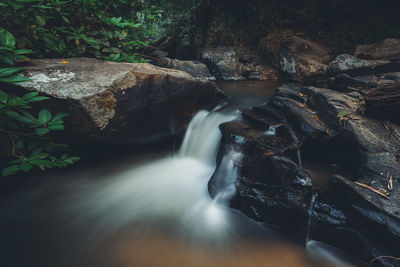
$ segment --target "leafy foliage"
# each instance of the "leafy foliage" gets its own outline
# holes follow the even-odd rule
[[[51,136],[51,132],[64,130],[64,123],[63,119],[69,115],[65,113],[61,113],[54,115],[47,109],[43,109],[39,111],[36,118],[31,110],[33,103],[43,101],[49,98],[45,96],[40,96],[38,92],[32,92],[19,96],[0,90],[0,132],[8,136],[12,145],[11,152],[16,159],[10,162],[7,167],[2,170],[2,176],[12,175],[20,171],[27,172],[31,170],[35,166],[41,169],[57,167],[64,167],[80,159],[76,157],[71,157],[64,153],[60,154],[60,149],[66,148],[66,145],[56,144]],[[7,66],[14,64],[15,60],[25,58],[24,52],[32,52],[29,50],[21,50],[15,49],[16,40],[12,34],[5,30],[0,30],[0,58],[3,59],[0,66],[6,66],[0,69],[0,80],[3,84],[24,82],[30,80],[24,76],[18,75],[22,68]]]
[[[141,62],[145,61],[138,52],[141,48],[145,47],[157,37],[157,20],[161,17],[162,11],[151,6],[145,0],[116,0],[112,1],[80,0],[73,1],[55,0],[51,1],[45,0],[4,0],[0,8],[3,15],[0,26],[10,29],[17,39],[15,43],[18,49],[29,48],[34,49],[37,55],[45,57],[63,57],[86,56],[118,61]]]

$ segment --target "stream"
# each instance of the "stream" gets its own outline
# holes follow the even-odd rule
[[[166,146],[139,149],[131,153],[106,155],[101,155],[87,166],[52,171],[23,180],[0,196],[0,266],[15,267],[61,267],[65,266],[110,267],[211,266],[354,266],[344,260],[344,253],[325,245],[307,238],[307,246],[302,239],[275,227],[259,224],[226,205],[235,192],[234,180],[235,162],[242,160],[240,150],[224,156],[220,167],[216,170],[216,156],[221,136],[218,127],[221,123],[240,118],[238,108],[264,104],[273,93],[277,84],[261,82],[219,83],[224,91],[231,95],[231,101],[214,112],[201,111],[193,117],[180,147],[176,151]],[[207,187],[208,181],[215,171],[221,187],[215,199],[211,199]]]

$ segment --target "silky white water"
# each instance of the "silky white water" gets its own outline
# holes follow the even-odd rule
[[[234,150],[224,155],[216,171],[216,156],[221,136],[218,125],[237,118],[238,112],[214,112],[200,111],[191,122],[178,153],[155,157],[129,165],[121,170],[106,170],[104,166],[98,165],[95,171],[72,172],[52,183],[49,178],[44,185],[23,190],[5,203],[0,205],[0,248],[4,255],[0,260],[0,265],[9,267],[32,266],[61,267],[80,266],[84,267],[137,266],[142,267],[191,266],[315,266],[302,247],[287,242],[272,240],[277,234],[252,221],[243,215],[228,208],[227,204],[235,193],[235,183],[240,163],[243,158],[242,152]],[[207,184],[213,173],[219,184],[219,191],[213,201],[208,193]],[[337,264],[325,266],[341,266]]]
[[[83,213],[89,218],[101,217],[103,214],[107,214],[107,218],[103,219],[97,232],[101,232],[101,228],[117,228],[130,223],[148,221],[153,222],[158,220],[171,222],[175,227],[174,231],[179,231],[186,238],[192,238],[216,241],[220,241],[228,237],[231,229],[226,208],[215,203],[209,196],[207,184],[216,167],[216,156],[221,136],[218,126],[222,123],[236,118],[238,112],[227,113],[200,111],[192,120],[185,135],[182,145],[178,153],[168,157],[159,159],[120,173],[112,179],[104,181],[88,193],[86,192],[72,208],[83,209],[78,213]],[[233,165],[228,166],[223,168],[234,169]]]

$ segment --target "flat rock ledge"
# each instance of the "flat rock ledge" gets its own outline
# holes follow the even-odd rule
[[[143,144],[161,140],[183,132],[194,113],[201,109],[211,109],[226,97],[212,82],[200,81],[183,71],[158,67],[150,64],[140,63],[124,63],[108,62],[90,58],[72,58],[67,60],[57,59],[39,59],[30,61],[25,67],[24,75],[32,80],[19,85],[30,91],[37,91],[52,98],[45,104],[50,107],[56,112],[67,112],[72,115],[66,120],[68,132],[79,139],[130,144]]]

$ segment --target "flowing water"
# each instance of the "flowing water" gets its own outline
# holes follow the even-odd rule
[[[110,267],[207,266],[344,266],[337,256],[326,252],[331,250],[310,242],[306,247],[288,235],[250,220],[239,212],[230,209],[226,205],[235,192],[234,178],[243,155],[237,150],[224,156],[220,166],[216,169],[216,156],[220,139],[219,124],[237,118],[239,113],[233,108],[216,112],[200,111],[191,122],[178,153],[142,150],[126,158],[115,159],[118,155],[104,156],[108,161],[98,161],[93,167],[56,171],[24,181],[0,196],[0,266],[15,267],[61,267],[65,266]],[[221,189],[214,200],[210,198],[206,184],[215,171]]]

